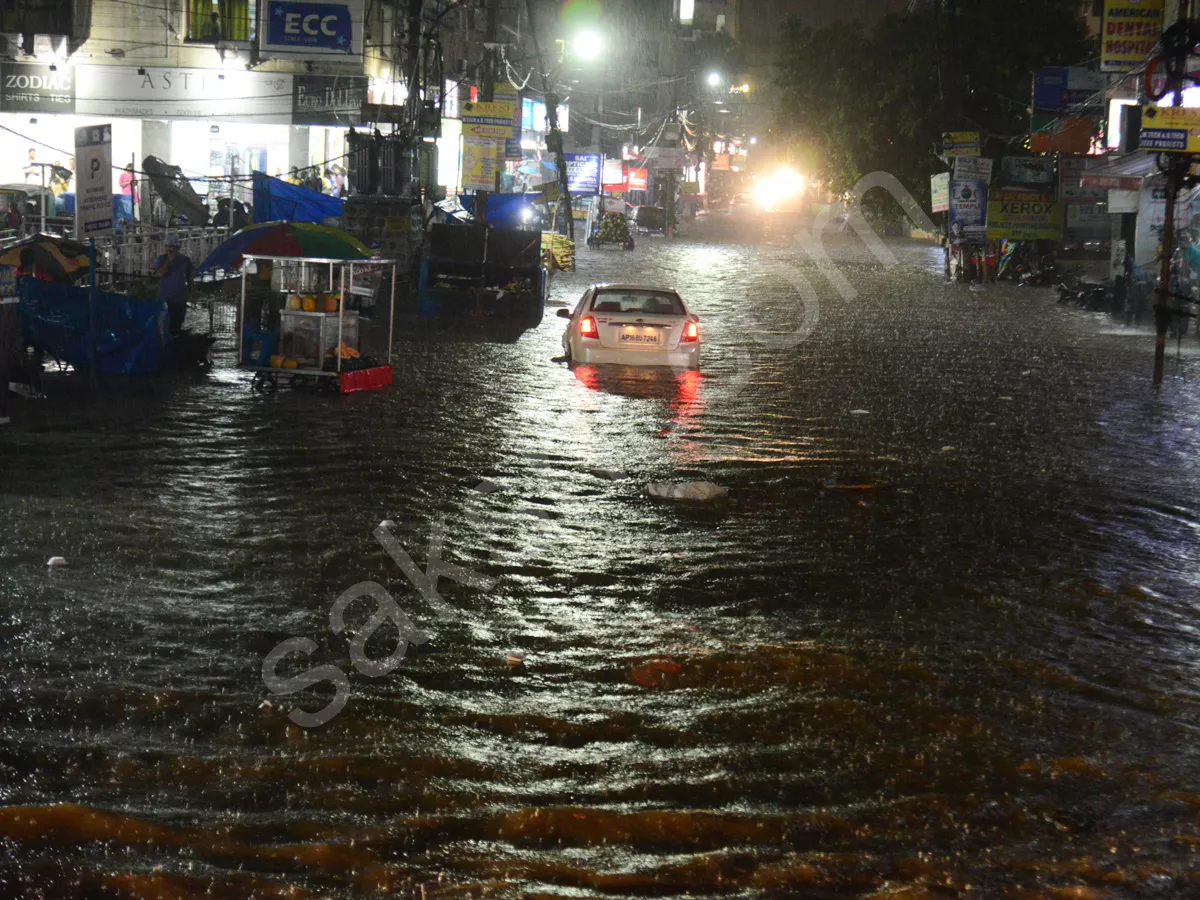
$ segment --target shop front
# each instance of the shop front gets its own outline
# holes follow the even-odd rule
[[[31,148],[36,162],[68,164],[72,153],[75,126],[111,121],[113,128],[114,191],[119,191],[119,173],[130,162],[138,172],[145,155],[153,155],[182,168],[199,195],[215,199],[230,193],[248,203],[251,196],[250,174],[257,170],[284,177],[294,168],[324,168],[344,157],[347,130],[359,122],[368,82],[363,76],[297,75],[256,71],[63,64],[56,67],[19,63],[4,63],[0,65],[0,126],[0,183],[37,182],[38,176],[28,174]]]

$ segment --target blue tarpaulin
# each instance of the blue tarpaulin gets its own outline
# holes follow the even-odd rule
[[[267,175],[261,172],[253,172],[253,210],[255,223],[278,221],[308,222],[322,224],[328,218],[341,216],[344,201]]]
[[[488,193],[487,223],[496,224],[510,224],[519,227],[523,222],[522,212],[527,209],[531,209],[539,194],[512,194]],[[458,198],[461,206],[473,215],[475,206],[475,195],[459,194]]]
[[[168,317],[165,303],[160,300],[139,300],[126,295],[97,291],[95,307],[95,338],[97,373],[105,375],[157,375],[162,369],[168,344]],[[89,290],[85,287],[76,287],[22,277],[16,282],[17,309],[25,341],[45,349],[48,353],[82,371],[89,371],[93,341],[90,329]]]

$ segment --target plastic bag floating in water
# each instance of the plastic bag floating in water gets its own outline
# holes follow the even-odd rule
[[[727,499],[728,493],[726,488],[707,482],[686,482],[682,483],[648,483],[646,490],[649,495],[655,499],[672,500],[688,502],[712,502]]]

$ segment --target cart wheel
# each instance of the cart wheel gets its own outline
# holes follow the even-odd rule
[[[634,249],[635,245],[633,240],[631,238],[622,245],[624,250],[630,251]]]

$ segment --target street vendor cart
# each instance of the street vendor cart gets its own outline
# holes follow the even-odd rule
[[[391,353],[394,327],[397,264],[395,260],[283,256],[247,253],[242,256],[239,313],[239,365],[254,372],[254,388],[272,391],[280,385],[317,388],[344,393],[381,388],[392,383]],[[384,360],[373,360],[360,352],[360,323],[369,316],[378,319],[386,298],[387,348]]]

